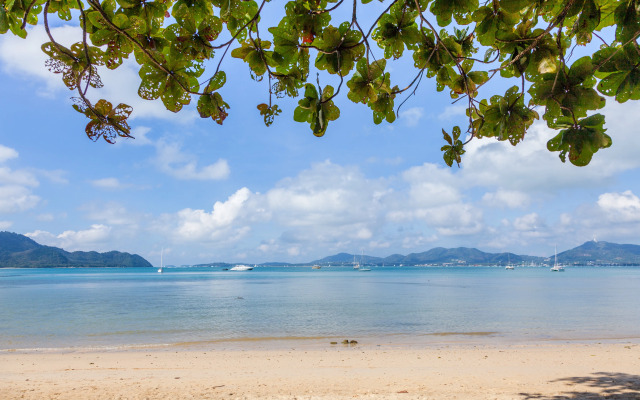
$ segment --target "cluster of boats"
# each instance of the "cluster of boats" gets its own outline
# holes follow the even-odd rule
[[[246,271],[253,270],[254,267],[247,265],[239,264],[229,269],[224,269],[222,270],[239,271]],[[557,262],[557,249],[556,251],[554,260],[554,264],[550,271],[555,272],[564,272],[564,267]],[[354,255],[353,269],[361,271],[371,271],[371,269],[357,262]],[[161,262],[159,270],[158,268],[158,273],[162,273],[164,268],[163,261],[163,250],[162,248],[161,257]],[[515,266],[509,261],[505,268],[507,270],[514,270]],[[321,269],[321,266],[316,264],[312,266],[312,269]]]
[[[553,267],[551,267],[550,271],[553,272],[564,272],[564,267],[560,264],[558,264],[557,257],[557,250],[556,248],[554,259],[554,263]],[[510,259],[509,261],[505,268],[507,270],[513,270],[515,269],[514,265],[510,263]]]

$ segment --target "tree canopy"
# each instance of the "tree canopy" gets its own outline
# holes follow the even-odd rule
[[[443,157],[448,166],[461,162],[465,144],[475,138],[491,137],[517,145],[540,114],[548,126],[558,132],[547,144],[548,149],[577,166],[587,165],[596,151],[611,146],[603,114],[593,112],[604,107],[608,96],[621,103],[640,99],[640,0],[393,0],[292,0],[287,2],[263,0],[79,0],[0,0],[0,32],[26,37],[26,25],[42,22],[50,40],[41,47],[49,57],[46,65],[52,73],[60,74],[65,85],[77,93],[73,107],[89,119],[85,131],[90,139],[113,142],[119,137],[131,137],[128,119],[133,109],[125,104],[114,105],[106,99],[89,99],[88,89],[102,87],[100,68],[117,69],[125,59],[133,58],[139,66],[139,97],[149,100],[160,99],[168,111],[177,112],[194,100],[200,115],[222,125],[231,108],[225,101],[225,58],[240,58],[247,64],[252,80],[265,82],[265,100],[256,107],[268,127],[281,112],[276,100],[285,96],[299,99],[293,114],[294,120],[308,125],[315,136],[323,136],[332,122],[341,116],[338,103],[346,98],[371,109],[374,124],[394,122],[400,104],[413,96],[424,78],[434,79],[438,91],[447,91],[452,99],[466,106],[466,126],[443,129]],[[65,21],[77,19],[81,34],[76,43],[66,48],[53,37],[49,19],[52,15]],[[392,76],[388,65],[399,59],[413,59],[414,75]],[[261,18],[268,6],[275,8],[281,18],[265,27]],[[491,93],[499,86],[510,87],[503,93]],[[486,85],[493,80],[508,83],[500,85]]]

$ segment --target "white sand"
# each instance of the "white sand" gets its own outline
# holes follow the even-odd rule
[[[529,345],[433,345],[418,347],[359,345],[353,347],[325,345],[319,348],[287,350],[278,349],[222,350],[182,347],[95,352],[35,353],[0,352],[0,399],[356,399],[594,399],[606,396],[616,399],[640,399],[640,340],[597,343],[541,343]]]

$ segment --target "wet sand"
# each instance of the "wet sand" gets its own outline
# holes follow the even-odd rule
[[[542,342],[528,345],[516,344],[449,344],[421,346],[402,346],[367,344],[348,345],[321,343],[308,347],[295,343],[277,348],[254,346],[227,348],[183,345],[160,348],[115,350],[0,352],[0,399],[339,399],[596,399],[600,398],[625,399],[640,399],[640,339],[595,342]]]

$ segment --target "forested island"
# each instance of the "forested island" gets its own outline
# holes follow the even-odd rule
[[[0,268],[41,268],[86,267],[153,267],[150,263],[139,255],[116,251],[100,253],[94,251],[86,252],[81,251],[69,252],[59,248],[39,244],[26,236],[10,232],[0,232]]]

